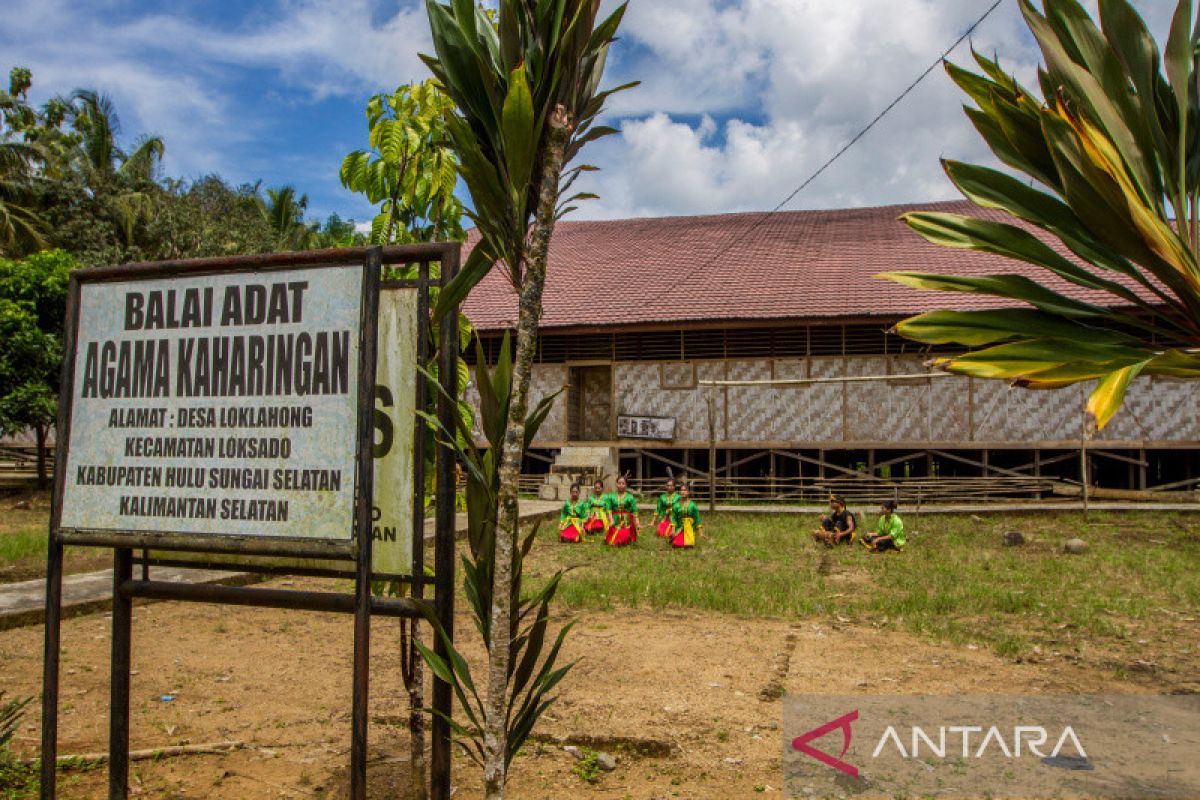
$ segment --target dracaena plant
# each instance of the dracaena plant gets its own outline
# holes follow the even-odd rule
[[[963,277],[911,272],[885,273],[881,276],[916,288],[979,293],[1021,302],[1021,307],[976,311],[936,311],[905,320],[896,327],[902,335],[930,344],[956,344],[977,349],[936,361],[944,370],[980,378],[1003,379],[1032,389],[1050,389],[1096,380],[1086,411],[1099,429],[1120,409],[1131,381],[1140,374],[1200,378],[1200,104],[1197,92],[1197,31],[1191,0],[1178,3],[1164,51],[1128,0],[1099,0],[1099,26],[1076,0],[1046,0],[1041,10],[1028,0],[1019,0],[1021,12],[1043,55],[1036,92],[1021,85],[993,59],[974,53],[980,74],[947,63],[948,74],[972,101],[965,112],[997,158],[1024,178],[986,167],[944,160],[945,173],[965,197],[980,206],[1006,212],[1024,225],[943,213],[916,212],[902,217],[915,232],[938,245],[986,252],[1024,261],[1073,286],[1067,294],[1030,278],[1009,274]]]
[[[493,442],[498,479],[495,501],[498,510],[492,567],[490,630],[509,632],[512,628],[513,572],[519,535],[518,477],[527,443],[528,396],[551,239],[557,220],[588,193],[566,194],[587,165],[568,166],[587,143],[616,131],[596,123],[608,96],[621,89],[599,90],[607,56],[626,6],[599,20],[599,0],[499,0],[494,13],[477,7],[474,0],[455,0],[450,4],[426,0],[435,54],[422,57],[455,105],[445,121],[472,204],[469,215],[480,235],[459,276],[440,294],[438,314],[458,303],[493,268],[502,269],[518,296],[516,336],[503,436]],[[491,800],[502,798],[511,748],[508,726],[511,680],[514,673],[509,644],[494,636],[489,643],[487,685],[481,705],[485,794]]]
[[[537,536],[536,524],[511,553],[509,599],[513,612],[503,636],[494,633],[492,615],[500,485],[500,445],[506,430],[514,369],[510,339],[504,336],[494,368],[489,369],[482,347],[476,339],[475,382],[480,401],[478,423],[488,447],[478,447],[475,442],[475,417],[459,406],[457,430],[444,429],[434,414],[423,415],[456,450],[465,473],[468,553],[462,556],[464,590],[476,628],[488,650],[506,643],[510,670],[503,720],[507,748],[503,755],[506,770],[538,720],[557,698],[550,695],[574,664],[558,665],[558,654],[573,623],[561,627],[547,651],[550,605],[564,573],[559,572],[529,596],[523,596],[523,564]],[[416,645],[436,675],[452,686],[466,721],[447,719],[461,748],[474,762],[484,767],[489,753],[485,740],[486,708],[468,664],[430,612],[427,617],[445,646],[447,658],[441,657],[417,641]],[[532,440],[551,409],[558,392],[542,398],[525,420],[525,444]]]

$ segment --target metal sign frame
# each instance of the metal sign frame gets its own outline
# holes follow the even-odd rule
[[[421,619],[430,606],[424,601],[425,577],[425,421],[417,414],[414,424],[413,567],[409,576],[389,576],[409,582],[412,596],[395,600],[371,595],[372,572],[373,436],[379,294],[382,288],[418,289],[418,364],[428,361],[431,343],[429,292],[434,285],[445,285],[458,273],[461,247],[457,242],[385,247],[365,247],[90,268],[71,273],[68,295],[53,498],[48,540],[41,757],[41,799],[52,800],[56,793],[58,705],[64,546],[82,545],[114,549],[109,748],[109,797],[121,800],[128,797],[130,676],[133,598],[142,598],[266,607],[354,614],[354,637],[350,775],[350,796],[355,800],[366,798],[367,714],[371,614]],[[353,535],[349,541],[128,531],[62,530],[61,523],[73,400],[81,286],[92,282],[127,282],[164,277],[283,272],[294,269],[361,265],[363,273],[360,319]],[[204,555],[224,556],[219,565],[248,571],[346,577],[346,570],[296,569],[263,563],[264,557],[312,558],[352,562],[355,581],[354,594],[326,592],[168,583],[149,580],[149,564],[205,566]],[[455,480],[455,455],[449,443],[438,442],[435,463],[436,478],[433,612],[449,636],[453,637]],[[452,693],[450,685],[435,679],[433,694],[431,785],[433,800],[447,800],[450,790]],[[438,417],[444,427],[454,429],[458,344],[457,307],[440,319]],[[418,264],[417,279],[382,281],[384,265]],[[430,396],[429,379],[419,373],[414,387],[417,410],[425,407]],[[178,562],[149,550],[188,553],[190,558]],[[446,657],[441,637],[435,637],[435,651]],[[431,279],[432,262],[440,263],[439,277]],[[134,579],[133,564],[141,565],[141,577]]]

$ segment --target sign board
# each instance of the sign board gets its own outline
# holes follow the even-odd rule
[[[373,570],[378,575],[411,575],[413,557],[413,507],[415,488],[414,476],[419,474],[414,465],[416,405],[417,358],[419,290],[414,288],[390,288],[380,293],[374,424],[375,497],[372,512],[372,532],[374,541]]]
[[[676,419],[664,417],[621,415],[617,416],[617,438],[627,438],[672,441],[675,437]]]
[[[437,352],[440,382],[417,370],[432,343],[429,294],[456,276],[461,257],[458,243],[427,243],[79,269],[70,278],[54,499],[48,547],[42,718],[41,800],[55,798],[64,547],[74,545],[113,547],[112,645],[109,722],[109,797],[128,796],[132,603],[135,597],[354,614],[349,797],[366,800],[371,616],[377,614],[417,620],[432,612],[446,631],[453,631],[455,489],[453,448],[445,442],[435,442],[434,576],[427,576],[424,532],[427,422],[416,413],[432,392],[454,393],[458,309],[443,310]],[[172,561],[205,566],[217,563],[251,571],[354,576],[354,593],[156,581],[148,566]],[[450,797],[452,688],[434,681],[430,795],[437,800]],[[412,597],[374,597],[371,586],[380,578],[406,581]],[[385,298],[379,293],[384,267],[408,264],[413,277],[391,279]],[[438,425],[452,428],[457,407],[436,394]],[[447,639],[441,638],[434,650],[446,658]],[[424,594],[432,583],[432,606]]]
[[[419,377],[417,369],[417,340],[421,336],[419,314],[419,289],[389,287],[380,291],[376,379],[372,425],[373,429],[374,497],[371,518],[373,544],[372,573],[376,580],[393,580],[412,574],[414,522],[413,503],[418,481],[422,481],[423,471],[415,465],[416,387]],[[200,563],[215,567],[265,567],[272,571],[323,572],[352,575],[356,566],[352,562],[312,558],[253,558],[238,554],[167,553],[155,551],[151,554],[155,560]]]
[[[67,460],[62,489],[61,530],[76,530],[351,540],[355,526],[356,447],[359,418],[359,359],[364,273],[360,264],[265,272],[245,272],[217,275],[175,274],[137,280],[85,283],[80,286]]]

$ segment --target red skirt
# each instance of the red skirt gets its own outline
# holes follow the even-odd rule
[[[589,534],[603,534],[609,526],[606,513],[602,511],[597,512],[593,511],[584,524],[584,531]]]
[[[695,546],[696,537],[691,518],[685,518],[683,530],[680,531],[671,538],[670,543],[674,548],[690,548]]]
[[[582,530],[577,519],[571,519],[560,525],[560,542],[573,543],[581,542],[583,538]]]
[[[605,540],[606,544],[619,547],[635,543],[637,538],[636,520],[627,512],[617,514],[613,525],[608,529]]]
[[[657,527],[657,536],[664,538],[669,538],[675,533],[671,521],[668,519],[663,519]]]

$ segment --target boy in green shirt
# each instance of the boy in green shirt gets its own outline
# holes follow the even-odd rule
[[[877,523],[875,531],[864,536],[862,540],[865,546],[874,552],[882,552],[888,550],[902,550],[906,543],[903,521],[895,512],[897,503],[893,500],[886,500],[881,505],[880,509],[881,515]]]

